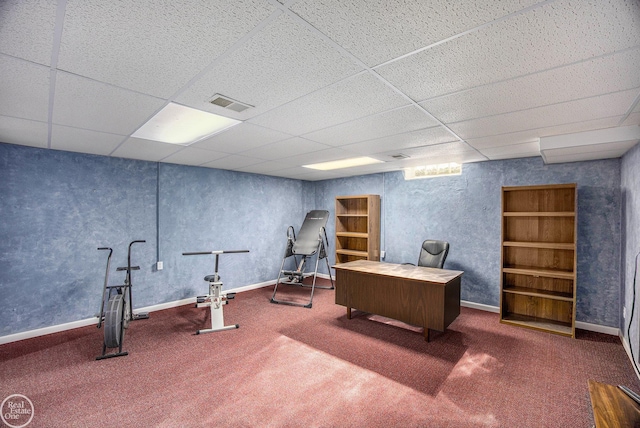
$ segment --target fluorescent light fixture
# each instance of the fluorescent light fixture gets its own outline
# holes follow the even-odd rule
[[[141,127],[131,135],[132,137],[173,144],[191,144],[222,131],[241,122],[241,121],[225,117],[173,103],[169,103]]]
[[[383,163],[383,161],[376,159],[368,157],[359,157],[355,158],[352,158],[335,161],[326,162],[320,163],[315,164],[303,165],[303,167],[312,169],[321,170],[330,170],[339,169],[372,164],[379,163]]]
[[[405,180],[409,180],[423,178],[429,178],[456,175],[461,175],[462,165],[457,163],[443,163],[445,164],[430,165],[414,167],[404,169],[404,176]]]

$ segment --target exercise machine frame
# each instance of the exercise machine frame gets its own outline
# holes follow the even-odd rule
[[[183,256],[200,255],[215,255],[215,270],[214,274],[205,276],[203,280],[209,283],[209,294],[204,296],[198,296],[196,302],[196,307],[209,307],[211,314],[211,328],[198,330],[195,334],[200,334],[235,329],[239,328],[239,324],[228,325],[224,325],[223,306],[228,304],[228,300],[234,299],[236,293],[222,293],[223,284],[219,272],[219,256],[222,254],[250,252],[247,250],[215,250],[217,251],[197,252],[183,252]]]
[[[145,240],[135,240],[129,243],[128,250],[127,267],[118,267],[115,271],[126,271],[124,283],[119,285],[109,285],[109,274],[113,250],[109,247],[99,247],[98,250],[109,250],[107,261],[100,311],[97,328],[101,328],[104,323],[104,334],[102,354],[95,359],[98,360],[128,355],[128,352],[122,350],[123,346],[125,331],[132,320],[149,319],[148,313],[140,313],[134,314],[132,311],[132,279],[131,272],[134,270],[140,270],[140,266],[131,266],[131,249],[134,244],[139,243],[145,243]],[[106,352],[108,348],[118,348],[118,352],[108,353]]]

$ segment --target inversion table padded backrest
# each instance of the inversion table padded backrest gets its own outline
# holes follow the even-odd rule
[[[322,228],[326,225],[330,211],[322,210],[314,210],[307,213],[307,214],[297,236],[292,250],[295,255],[311,256],[318,250],[319,244],[319,237]]]

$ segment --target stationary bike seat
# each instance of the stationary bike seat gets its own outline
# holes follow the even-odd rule
[[[217,281],[216,280],[216,275],[214,274],[212,275],[208,275],[204,277],[204,281],[210,282],[218,282],[222,279],[221,278],[220,276],[217,276]]]

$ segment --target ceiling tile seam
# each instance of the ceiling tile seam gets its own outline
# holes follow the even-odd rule
[[[510,13],[499,18],[469,29],[423,47],[407,53],[374,66],[370,67],[372,69],[380,68],[398,61],[425,51],[467,35],[474,33],[490,26],[512,18],[529,12],[536,9],[547,5],[556,1],[557,0],[547,0],[542,2],[529,6],[514,12]]]
[[[384,78],[360,59],[310,23],[289,9],[287,8],[283,10],[293,19],[301,23],[337,49],[341,54],[350,59],[363,68],[369,73],[406,100],[439,124],[441,126],[460,141],[466,144],[480,155],[486,158],[483,154],[479,152],[472,146],[467,143],[452,130],[441,121],[401,90]],[[548,0],[539,4],[547,4],[556,0]],[[529,9],[525,7],[522,11]]]
[[[508,82],[523,78],[529,77],[551,71],[554,71],[562,68],[574,66],[579,64],[601,59],[611,56],[628,52],[634,50],[640,50],[640,45],[635,45],[637,46],[630,47],[617,51],[607,53],[600,55],[579,60],[569,63],[559,65],[545,69],[533,72],[510,77],[505,79],[495,81],[463,89],[450,92],[421,100],[417,103],[422,103],[436,101],[450,96],[463,94],[478,89]]]
[[[473,140],[498,137],[535,131],[542,131],[546,129],[552,129],[561,126],[567,125],[584,124],[596,121],[597,120],[616,119],[622,116],[618,115],[613,115],[615,116],[610,116],[587,120],[571,122],[567,122],[560,124],[548,126],[530,128],[521,130],[496,134],[483,135],[475,137],[469,139]],[[538,138],[546,137],[546,135],[540,135]],[[504,146],[494,146],[497,147],[506,147]],[[556,134],[550,134],[553,135],[558,135]]]
[[[640,91],[636,97],[625,114],[621,119],[618,124],[618,126],[621,126],[627,119],[629,117],[640,101]]]
[[[283,10],[293,19],[301,23],[321,38],[329,43],[343,55],[353,61],[379,80],[410,103],[423,112],[429,117],[445,128],[450,133],[458,139],[466,144],[475,151],[477,151],[475,148],[469,145],[446,125],[430,113],[423,107],[418,104],[406,94],[381,76],[360,59],[339,44],[300,16],[287,8]],[[359,72],[355,75],[348,78],[352,78],[360,74]],[[482,153],[478,152],[481,156],[485,156]],[[547,0],[551,2],[556,0]]]
[[[633,90],[639,90],[640,87],[632,88],[603,93],[579,98],[575,98],[565,101],[563,101],[526,108],[518,110],[510,110],[506,112],[493,114],[485,116],[475,117],[469,119],[459,120],[454,122],[450,122],[450,124],[455,125],[466,122],[491,118],[507,115],[507,114],[518,113],[529,111],[537,109],[571,103],[571,102],[582,101],[600,97],[608,95],[617,94]],[[632,108],[636,107],[632,104]],[[618,117],[616,116],[611,116],[609,117]]]
[[[406,94],[398,88],[376,72],[375,70],[369,69],[369,72],[379,79],[382,82],[401,96],[407,100],[413,105],[441,126],[449,133],[461,142],[465,144],[480,155],[488,160],[488,158],[474,147],[468,143],[442,121],[438,118],[432,114],[425,108],[419,104]]]
[[[396,107],[386,110],[369,114],[353,119],[341,123],[336,125],[330,125],[323,128],[317,129],[300,135],[301,138],[305,138],[311,141],[322,143],[307,136],[312,134],[323,131],[340,126],[360,121],[361,120],[377,116],[381,116],[398,110],[405,109],[409,107],[414,107],[410,104],[405,105]],[[408,132],[412,132],[434,128],[438,127],[440,125],[435,125],[431,126],[427,126],[411,131],[406,131],[396,134],[391,135],[398,135],[403,134]],[[381,137],[371,139],[356,141],[350,144],[373,140]]]
[[[194,76],[184,85],[168,98],[164,101],[163,105],[150,115],[142,124],[144,124],[170,103],[180,96],[222,60],[226,58],[245,44],[252,38],[262,31],[266,26],[273,22],[276,18],[283,13],[277,9],[252,29],[246,34],[240,38],[221,54]],[[123,145],[126,139],[113,149],[109,154],[110,156]],[[173,154],[178,153],[188,146],[185,146]],[[138,126],[130,135],[136,132],[139,128]],[[166,156],[159,161],[166,159]]]
[[[66,0],[60,0],[57,4],[51,56],[49,78],[49,89],[48,112],[48,122],[47,126],[48,130],[47,141],[47,148],[51,150],[53,123],[53,114],[55,94],[57,71],[57,65],[58,61],[66,11]]]

